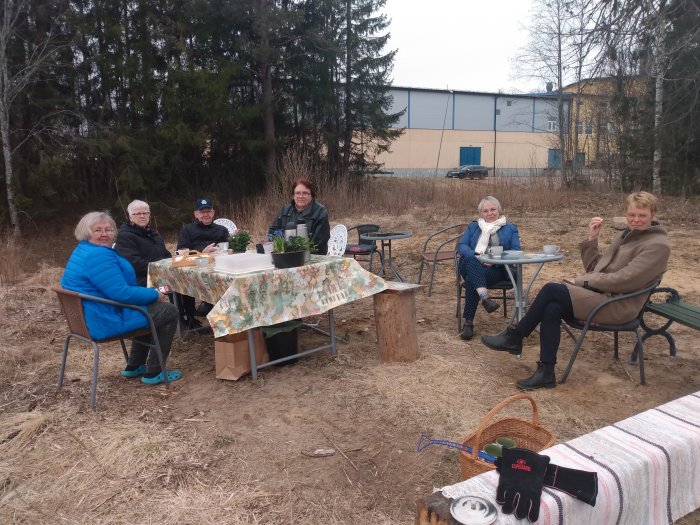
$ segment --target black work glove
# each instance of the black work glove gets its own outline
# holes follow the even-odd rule
[[[544,478],[550,458],[522,448],[504,449],[500,462],[500,476],[495,500],[501,505],[504,514],[513,514],[519,519],[525,518],[534,523],[539,518],[540,501]]]
[[[563,492],[592,506],[595,506],[598,489],[597,473],[563,467],[550,463],[547,468],[544,479],[544,485]]]
[[[543,485],[563,492],[592,506],[595,506],[598,489],[597,473],[593,472],[562,467],[549,462],[544,476]],[[499,457],[495,463],[497,471],[500,472],[501,464],[501,460]]]

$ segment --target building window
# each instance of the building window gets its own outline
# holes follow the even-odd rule
[[[511,100],[507,100],[507,105],[509,108],[512,104],[512,101]]]
[[[496,114],[497,116],[501,114],[501,110],[500,109],[496,109]]]
[[[579,122],[578,122],[576,126],[577,126],[577,133],[580,135],[590,135],[592,134],[592,130],[593,128],[592,123],[587,123],[583,124]]]
[[[551,132],[554,132],[559,131],[559,127],[557,121],[555,120],[548,120],[547,125],[547,130]]]

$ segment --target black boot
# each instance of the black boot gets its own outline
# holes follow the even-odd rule
[[[552,388],[556,387],[556,380],[554,368],[555,368],[555,363],[543,363],[539,361],[537,363],[537,369],[533,375],[529,378],[517,381],[517,386],[522,389],[529,390],[540,388]]]
[[[487,313],[491,313],[495,311],[499,308],[500,308],[500,304],[491,299],[489,296],[486,296],[481,299],[481,303],[483,307],[487,312]]]
[[[465,320],[464,323],[463,329],[460,335],[460,337],[464,340],[471,340],[473,336],[473,321],[471,320]]]
[[[516,332],[515,329],[509,326],[503,333],[491,336],[481,336],[481,342],[491,349],[498,351],[507,351],[511,354],[516,355],[520,355],[522,352],[522,344],[523,336]]]

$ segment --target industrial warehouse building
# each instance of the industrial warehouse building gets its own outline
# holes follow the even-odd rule
[[[490,175],[528,175],[540,173],[544,168],[559,166],[557,93],[552,92],[537,94],[516,94],[465,92],[412,88],[392,87],[393,105],[389,113],[404,112],[396,127],[404,130],[403,135],[393,142],[389,152],[379,156],[377,160],[383,164],[386,172],[401,177],[445,176],[448,170],[464,164],[480,164],[488,167]],[[568,97],[563,114],[568,115]]]

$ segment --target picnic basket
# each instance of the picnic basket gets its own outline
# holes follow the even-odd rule
[[[464,451],[459,451],[459,459],[462,479],[468,479],[472,477],[495,469],[495,465],[478,457],[478,453],[486,444],[494,442],[499,437],[509,437],[515,440],[518,447],[538,452],[553,445],[556,439],[551,431],[541,425],[537,405],[532,397],[523,393],[519,393],[506,398],[491,409],[481,421],[476,431],[464,439],[464,445],[472,449],[471,453]],[[498,417],[499,413],[507,406],[519,400],[526,400],[530,402],[532,409],[532,419],[528,420],[510,416]]]

